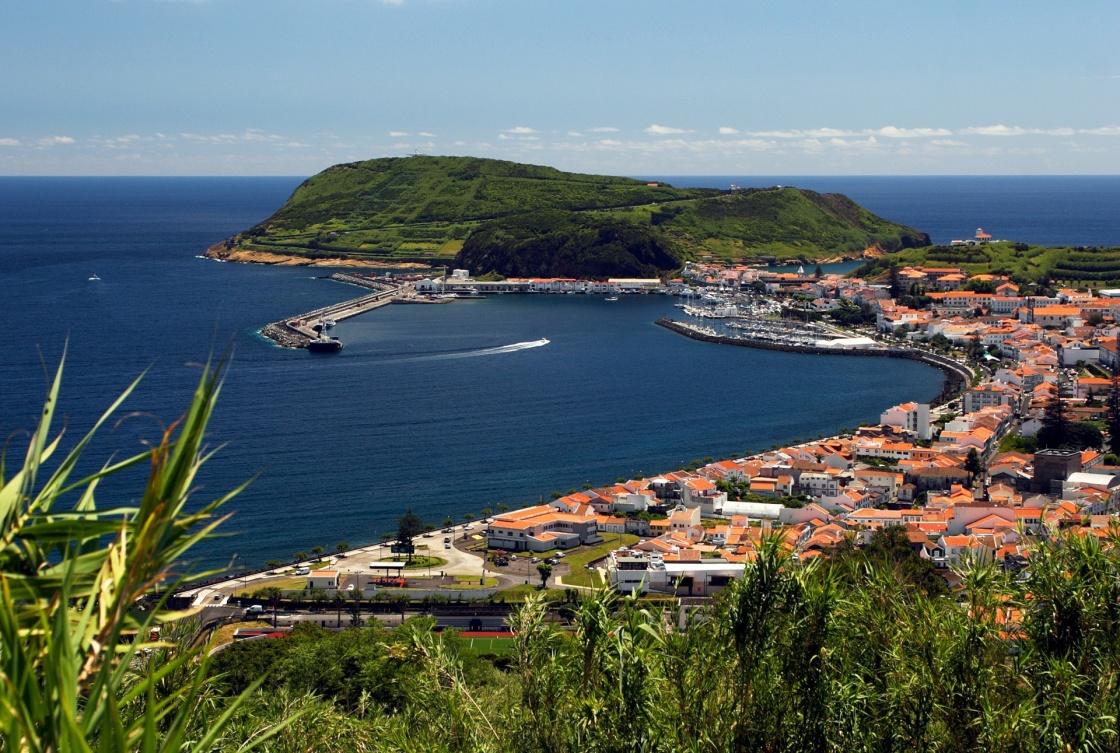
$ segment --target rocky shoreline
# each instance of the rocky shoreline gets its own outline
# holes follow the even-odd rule
[[[273,341],[278,345],[282,347],[297,349],[306,349],[309,339],[304,335],[295,331],[282,322],[275,322],[267,325],[259,331],[259,334]]]
[[[392,263],[339,257],[323,258],[315,258],[244,249],[231,245],[226,240],[209,247],[203,255],[206,258],[225,262],[248,263],[280,266],[337,267],[382,269],[431,269],[430,265],[413,262]]]

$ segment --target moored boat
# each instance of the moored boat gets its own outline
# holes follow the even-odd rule
[[[310,353],[335,353],[340,352],[343,348],[343,344],[337,337],[329,337],[324,335],[309,341],[307,348]]]

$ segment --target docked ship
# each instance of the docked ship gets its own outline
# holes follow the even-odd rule
[[[343,344],[338,338],[321,335],[320,337],[310,340],[307,346],[308,351],[312,353],[335,353],[340,352],[343,348]]]

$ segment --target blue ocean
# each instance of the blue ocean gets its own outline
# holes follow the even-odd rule
[[[197,258],[210,245],[265,218],[282,204],[301,178],[0,178],[0,306],[11,340],[0,365],[0,429],[9,440],[8,463],[19,461],[54,369],[66,351],[61,410],[65,446],[72,446],[111,401],[141,372],[148,371],[122,411],[88,450],[87,471],[111,457],[140,452],[180,416],[206,359],[232,352],[210,440],[219,451],[200,474],[194,500],[200,504],[253,477],[252,485],[228,505],[227,534],[201,548],[199,566],[252,566],[317,546],[374,542],[408,507],[433,524],[500,504],[521,505],[567,490],[828,433],[869,420],[897,401],[931,399],[940,389],[941,373],[920,364],[876,359],[804,356],[723,347],[690,341],[652,324],[660,316],[676,312],[669,297],[625,297],[616,303],[585,296],[502,297],[438,306],[391,306],[339,324],[335,331],[347,346],[336,358],[277,348],[255,333],[269,322],[362,293],[359,289],[321,278],[330,270],[225,264]],[[879,214],[927,231],[937,241],[969,235],[980,225],[995,236],[1040,243],[1120,244],[1120,178],[679,178],[659,176],[677,185],[793,185],[848,194]],[[142,478],[123,477],[99,488],[101,505],[126,504],[142,491]]]

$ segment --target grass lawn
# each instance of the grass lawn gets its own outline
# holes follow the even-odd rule
[[[446,565],[448,561],[446,559],[434,556],[417,555],[413,555],[411,562],[408,562],[406,557],[396,556],[389,561],[401,562],[402,561],[407,562],[404,569],[411,570],[433,568],[438,568]]]
[[[627,546],[637,543],[639,537],[632,534],[608,535],[608,540],[602,544],[588,549],[582,549],[564,557],[561,561],[570,567],[570,574],[561,577],[566,585],[590,587],[601,585],[602,581],[597,572],[586,569],[589,563],[599,559],[620,546]]]
[[[521,603],[528,596],[540,593],[541,591],[537,586],[532,584],[528,585],[521,584],[512,588],[498,592],[495,598],[501,597],[507,603]],[[564,599],[566,595],[563,589],[547,589],[545,592],[547,601],[560,601]]]
[[[216,647],[233,641],[234,633],[238,630],[244,628],[258,628],[271,627],[271,623],[259,620],[240,622],[221,626],[213,633],[207,646],[207,652]]]
[[[274,587],[284,591],[301,591],[305,589],[307,583],[307,579],[304,575],[300,577],[284,578],[266,581],[249,588],[240,590],[235,593],[235,596],[242,597],[249,597],[253,593],[261,589]]]
[[[597,588],[603,584],[603,580],[600,574],[597,570],[590,570],[585,567],[581,567],[562,577],[564,586],[587,587]]]
[[[515,644],[515,639],[511,637],[504,637],[502,638],[462,638],[471,650],[479,654],[494,654],[500,656],[505,656],[513,653]]]
[[[497,578],[489,577],[485,578],[485,585],[479,585],[479,577],[466,575],[455,575],[456,583],[445,588],[463,590],[467,589],[488,588],[496,586],[499,582]]]

